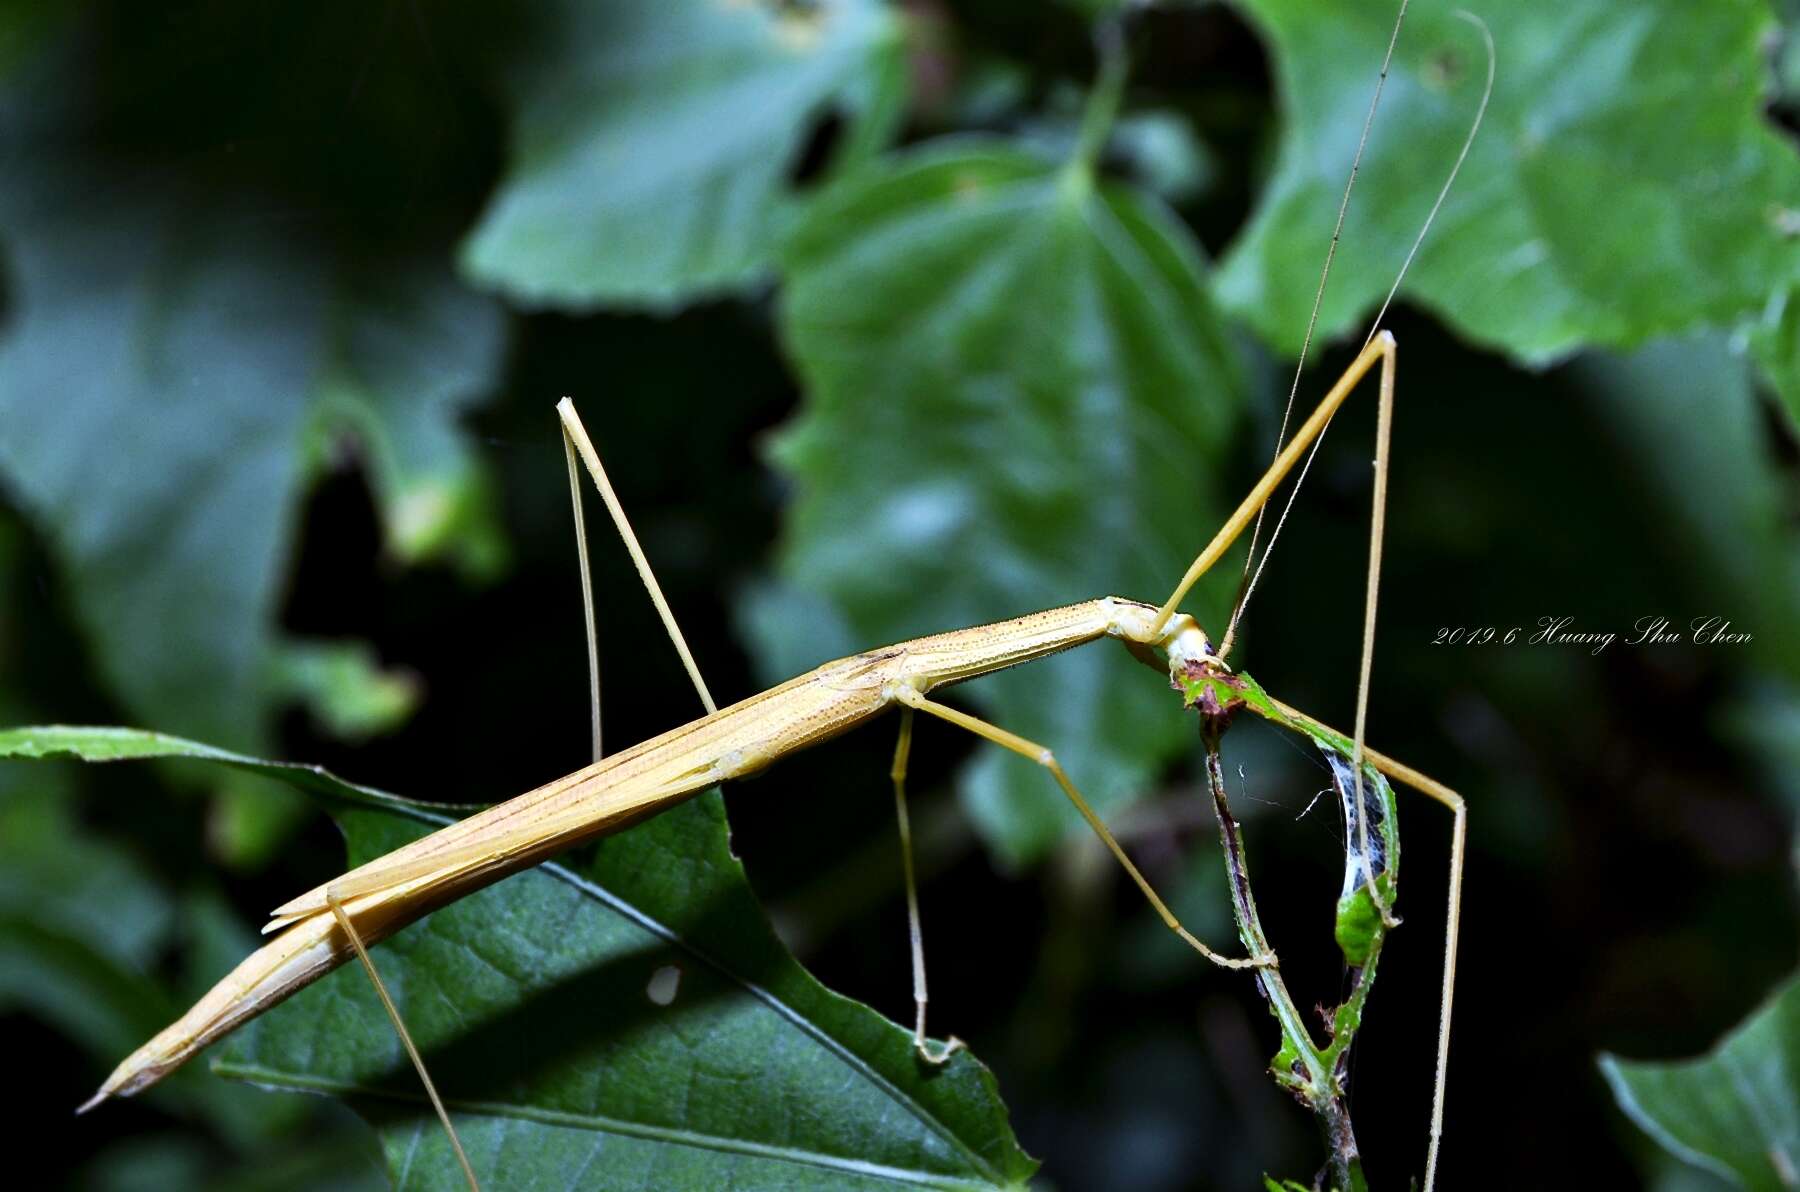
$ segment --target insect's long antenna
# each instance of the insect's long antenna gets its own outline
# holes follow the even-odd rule
[[[1449,193],[1471,149],[1484,119],[1494,89],[1497,57],[1491,32],[1485,22],[1471,12],[1458,10],[1456,15],[1474,25],[1482,36],[1487,58],[1487,73],[1483,93],[1457,157],[1454,162],[1365,336],[1364,348],[1371,342]],[[1219,654],[1222,659],[1228,655],[1239,620],[1259,581],[1324,437],[1322,430],[1314,443],[1284,504],[1268,543],[1243,588],[1220,645]],[[1245,565],[1248,572],[1255,553],[1255,531]],[[1298,368],[1305,367],[1305,350],[1304,346]],[[1334,231],[1332,251],[1336,248],[1338,234]],[[1351,181],[1353,186],[1357,167],[1352,166]],[[1343,220],[1343,208],[1339,209],[1339,229]],[[1315,320],[1318,312],[1318,298],[1313,308]],[[1294,396],[1291,391],[1288,404],[1291,411]],[[1284,438],[1287,419],[1285,414],[1282,433]],[[1322,276],[1319,293],[1323,294],[1324,280]],[[1388,52],[1391,58],[1393,44],[1391,40]],[[1313,328],[1309,323],[1307,343]],[[1326,271],[1331,266],[1328,252]],[[1345,200],[1347,206],[1349,190],[1347,186]],[[1384,60],[1383,77],[1388,68]],[[1358,161],[1363,150],[1359,144]],[[1262,522],[1259,510],[1257,526]],[[1364,138],[1369,131],[1365,123]]]
[[[1493,93],[1496,77],[1497,54],[1491,31],[1484,20],[1471,11],[1458,9],[1455,15],[1475,26],[1483,39],[1487,62],[1487,74],[1481,99],[1457,157],[1429,212],[1420,227],[1405,259],[1368,330],[1364,344],[1372,340],[1447,197],[1475,141]]]
[[[1277,437],[1272,450],[1272,460],[1278,458],[1286,441],[1300,383],[1315,332],[1335,255],[1340,242],[1348,208],[1406,13],[1409,0],[1402,0],[1359,137],[1317,286]],[[1266,510],[1266,504],[1257,514],[1246,554],[1239,592],[1219,648],[1220,659],[1227,657],[1234,641],[1237,624],[1261,571],[1260,563],[1253,576],[1251,568],[1257,557],[1257,547]]]

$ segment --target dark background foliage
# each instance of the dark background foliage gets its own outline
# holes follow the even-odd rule
[[[490,802],[578,767],[587,757],[584,662],[555,399],[575,397],[716,694],[732,700],[838,652],[1110,592],[1157,600],[1265,462],[1392,10],[1375,2],[1329,16],[1263,0],[1238,7],[996,4],[675,6],[11,5],[0,11],[0,708],[7,723],[132,723],[299,761],[416,798]],[[1628,1123],[1594,1062],[1600,1051],[1660,1059],[1697,1054],[1744,1017],[1794,968],[1792,815],[1800,790],[1800,449],[1795,49],[1762,5],[1564,3],[1489,5],[1499,79],[1487,127],[1389,319],[1402,359],[1370,739],[1469,796],[1471,839],[1444,1181],[1708,1187]],[[380,1179],[376,1144],[337,1103],[229,1085],[202,1071],[77,1122],[67,1116],[114,1063],[236,959],[265,908],[338,870],[344,851],[330,820],[276,785],[189,768],[6,764],[0,775],[0,986],[16,1133],[72,1187],[312,1187]],[[1170,939],[1038,771],[926,724],[913,754],[933,1020],[993,1068],[1019,1140],[1057,1187],[1241,1187],[1318,1164],[1311,1123],[1265,1076],[1276,1035],[1248,980],[1212,969]],[[883,724],[727,790],[733,844],[782,936],[823,983],[904,1022],[912,1008]],[[1055,746],[1185,918],[1216,944],[1232,933],[1192,727],[1156,677],[1107,645],[958,691],[966,705]],[[1452,162],[1485,74],[1479,34],[1423,1],[1414,5],[1340,250],[1303,406],[1346,364]],[[1348,727],[1355,687],[1373,402],[1363,397],[1335,425],[1249,612],[1236,661],[1287,702]],[[1435,1023],[1448,817],[1403,793],[1405,926],[1391,940],[1355,1071],[1354,1114],[1375,1187],[1401,1186],[1421,1169]],[[1244,723],[1226,743],[1264,913],[1298,995],[1334,1002],[1341,975],[1327,920],[1342,857],[1319,763],[1271,727]],[[607,741],[637,741],[699,712],[621,550],[595,530]],[[1440,631],[1482,627],[1619,632],[1648,617],[1728,618],[1748,643],[1440,645]],[[1116,119],[1090,136],[1096,23],[1116,23],[1131,60]],[[1234,574],[1190,602],[1216,633]]]

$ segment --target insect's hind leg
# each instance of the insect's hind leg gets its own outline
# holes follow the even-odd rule
[[[581,585],[589,681],[591,736],[591,760],[598,763],[602,758],[601,693],[597,635],[597,615],[595,603],[576,448],[573,437],[565,427],[563,436]]]
[[[582,583],[589,670],[592,753],[598,761],[602,746],[599,717],[599,672],[593,595],[584,521],[575,461],[579,455],[592,477],[702,701],[709,713],[717,708],[601,464],[594,447],[570,401],[565,397],[557,407],[563,428]],[[325,900],[339,926],[349,940],[372,983],[408,1055],[447,1134],[470,1188],[479,1192],[478,1182],[443,1102],[417,1048],[364,943],[347,913],[337,892],[328,887]]]
[[[1048,769],[1077,810],[1131,877],[1169,929],[1210,961],[1227,968],[1272,968],[1277,966],[1277,957],[1271,952],[1252,957],[1234,958],[1220,954],[1195,937],[1181,923],[1131,860],[1076,787],[1050,749],[975,717],[931,700],[911,687],[900,686],[894,696],[908,709],[916,709],[947,721],[1014,752]]]
[[[920,1057],[930,1064],[941,1065],[965,1045],[953,1035],[937,1053],[932,1051],[926,1034],[927,988],[922,933],[905,787],[913,725],[913,709],[909,706],[901,708],[901,724],[890,774],[893,783],[907,907],[916,1010],[915,1048]]]
[[[453,1123],[416,1046],[364,943],[336,894],[327,887],[326,902],[340,929],[349,940],[372,983],[384,1008],[420,1079],[431,1103],[448,1137],[471,1192],[479,1192],[479,1184]]]
[[[594,607],[586,537],[575,462],[578,455],[586,465],[707,711],[716,711],[715,704],[601,464],[596,450],[567,397],[556,407],[563,426],[580,565],[588,651],[592,745],[595,760],[599,759],[602,745],[599,720],[599,678]],[[470,1188],[479,1192],[479,1185],[451,1119],[418,1050],[358,931],[345,911],[339,893],[327,887],[326,902],[339,927],[350,941],[415,1069],[446,1132]]]
[[[575,460],[579,456],[593,480],[708,713],[717,710],[669,606],[660,589],[594,447],[570,399],[564,397],[556,408],[563,427],[582,576],[588,640],[594,755],[598,761],[600,746],[597,652],[591,583],[589,576],[585,534]],[[909,920],[916,1011],[915,1046],[921,1058],[934,1065],[944,1063],[965,1045],[953,1036],[940,1051],[932,1051],[925,1032],[927,993],[921,924],[911,846],[910,820],[905,797],[905,779],[911,743],[911,709],[903,709],[903,720],[891,773],[894,789]]]

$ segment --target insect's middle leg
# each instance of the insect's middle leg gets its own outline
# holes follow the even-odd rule
[[[1227,968],[1275,967],[1278,961],[1272,952],[1245,958],[1227,957],[1210,948],[1185,928],[1130,859],[1116,839],[1080,793],[1050,749],[978,718],[931,700],[912,687],[902,686],[895,691],[895,698],[908,709],[917,709],[961,727],[1014,752],[1048,769],[1072,804],[1124,868],[1171,931],[1212,962]]]
[[[943,1048],[935,1053],[931,1050],[926,1032],[927,989],[921,923],[911,841],[910,822],[905,793],[905,782],[909,759],[913,722],[913,708],[908,706],[901,709],[901,724],[891,774],[895,798],[908,918],[916,1011],[915,1048],[920,1057],[934,1065],[941,1065],[965,1045],[953,1035]]]

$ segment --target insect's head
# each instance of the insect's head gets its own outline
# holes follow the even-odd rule
[[[1184,613],[1174,613],[1159,627],[1157,623],[1159,611],[1155,606],[1116,597],[1107,599],[1110,609],[1109,634],[1120,639],[1142,661],[1160,671],[1166,666],[1171,680],[1200,668],[1230,673],[1210,640],[1192,617]]]

